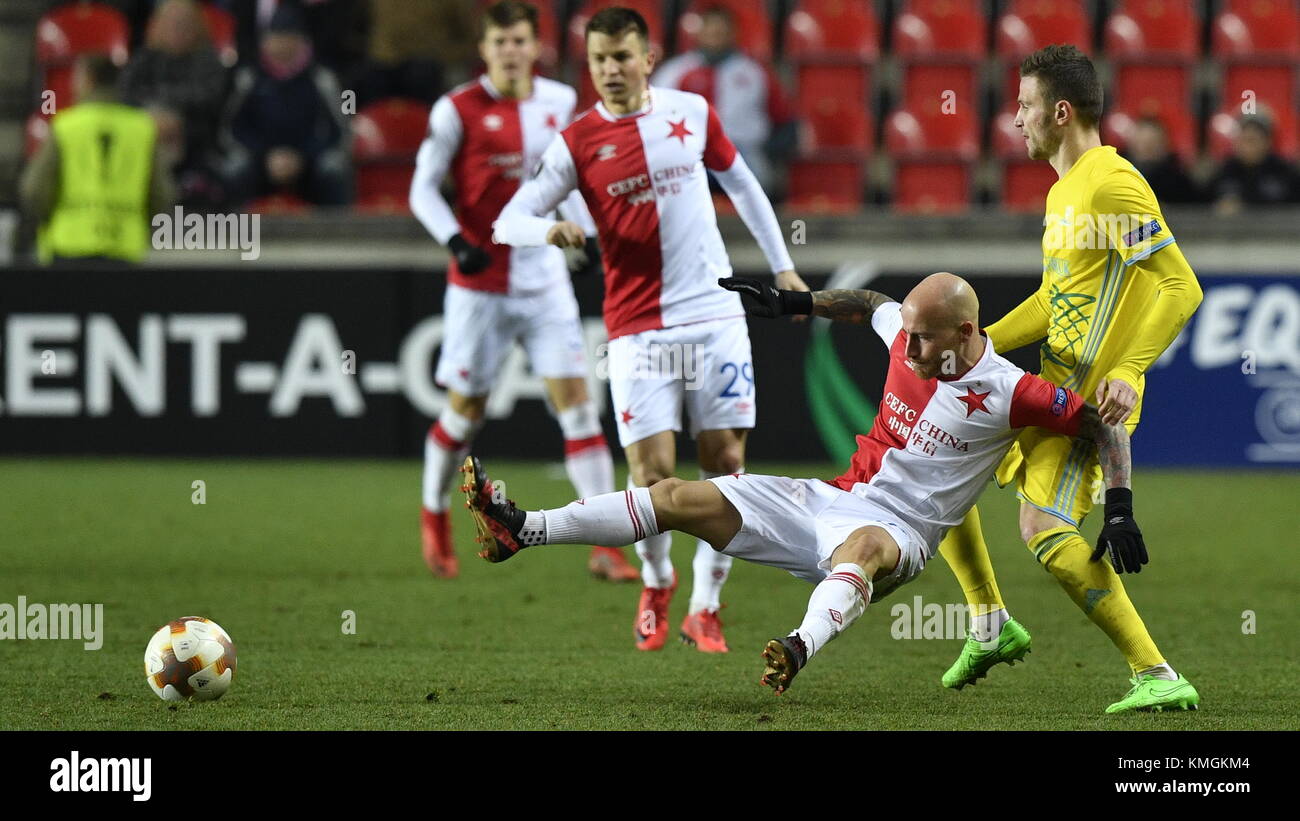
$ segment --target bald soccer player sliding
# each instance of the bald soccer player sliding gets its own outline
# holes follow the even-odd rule
[[[783,291],[754,279],[728,278],[718,284],[741,294],[747,311],[754,316],[811,315],[871,326],[889,349],[890,361],[880,412],[844,474],[831,481],[745,474],[692,482],[669,477],[649,487],[590,497],[553,510],[524,511],[506,497],[504,486],[491,482],[477,457],[467,457],[465,491],[485,560],[502,563],[524,548],[552,544],[626,544],[673,529],[698,537],[727,555],[782,569],[815,585],[803,621],[794,631],[766,643],[762,683],[782,693],[805,663],[863,613],[867,605],[914,578],[936,552],[940,540],[972,507],[1021,428],[1035,426],[1096,442],[1107,487],[1130,487],[1130,444],[1125,427],[1106,425],[1081,396],[1027,373],[996,354],[979,328],[977,296],[966,281],[950,273],[935,273],[922,281],[901,304],[872,290]],[[1132,515],[1108,515],[1100,538],[1113,552],[1146,552]]]

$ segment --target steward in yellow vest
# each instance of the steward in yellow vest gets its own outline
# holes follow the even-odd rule
[[[68,259],[138,262],[144,258],[149,247],[150,215],[170,206],[173,188],[169,172],[159,163],[154,122],[147,112],[114,101],[114,90],[118,69],[107,57],[95,56],[79,61],[74,77],[78,103],[56,113],[51,122],[51,135],[24,172],[21,197],[29,214],[39,221],[36,250],[42,263]]]

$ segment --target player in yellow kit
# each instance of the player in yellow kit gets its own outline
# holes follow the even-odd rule
[[[1045,338],[1041,351],[1041,377],[1095,400],[1104,422],[1137,427],[1146,370],[1176,337],[1200,303],[1202,292],[1145,178],[1111,146],[1101,145],[1098,128],[1103,93],[1090,60],[1073,46],[1047,46],[1022,62],[1016,125],[1023,132],[1029,157],[1049,161],[1059,175],[1048,195],[1043,240],[1043,280],[1038,291],[985,331],[999,353]],[[1078,527],[1098,499],[1102,473],[1092,444],[1031,427],[1023,432],[997,472],[999,485],[1016,484],[1021,538],[1072,599],[1121,651],[1132,670],[1131,691],[1106,712],[1195,708],[1200,696],[1163,658],[1129,598],[1118,573],[1140,571],[1148,556],[1112,549],[1108,561],[1081,538]],[[964,522],[950,531],[939,548],[961,583],[975,619],[962,654],[942,679],[945,686],[959,688],[984,676],[995,663],[1022,659],[1029,648],[1030,635],[1008,615],[998,590],[975,509]],[[1129,491],[1106,491],[1107,516],[1132,511]]]

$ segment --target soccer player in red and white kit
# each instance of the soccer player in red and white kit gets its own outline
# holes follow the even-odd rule
[[[647,85],[654,64],[646,22],[636,11],[614,6],[594,14],[585,29],[588,64],[600,101],[552,140],[531,180],[521,187],[495,223],[495,241],[515,246],[580,246],[585,240],[581,226],[545,217],[575,191],[580,192],[598,228],[605,273],[604,317],[609,339],[609,379],[620,440],[628,460],[631,485],[642,489],[673,475],[683,403],[690,417],[702,478],[743,472],[745,437],[755,422],[754,378],[746,320],[739,298],[715,284],[731,271],[714,212],[705,168],[713,173],[760,246],[781,288],[808,290],[794,270],[769,201],[705,99],[696,94]],[[678,580],[670,559],[671,533],[663,532],[636,541],[644,585],[634,622],[636,646],[645,651],[662,649],[669,633],[668,608]],[[727,652],[717,611],[731,559],[701,540],[696,548],[691,606],[680,630],[683,640],[706,652]]]
[[[613,490],[613,462],[586,385],[587,364],[579,315],[563,252],[555,247],[510,249],[490,243],[491,223],[559,129],[571,119],[577,95],[571,87],[532,75],[538,52],[536,8],[525,3],[505,0],[484,11],[480,49],[487,73],[439,98],[431,111],[428,135],[421,145],[410,192],[410,207],[431,234],[452,251],[444,306],[445,332],[435,380],[447,388],[447,403],[426,437],[421,521],[424,559],[435,576],[450,578],[459,573],[448,521],[449,483],[483,421],[488,395],[514,342],[522,342],[534,372],[542,377],[565,439],[565,468],[579,495]],[[628,582],[638,575],[618,548],[595,546],[588,564],[594,576]],[[569,218],[594,228],[579,196],[560,204]],[[455,214],[438,189],[449,172],[458,191]],[[587,248],[589,258],[595,253],[593,241]]]
[[[996,354],[978,324],[978,302],[968,283],[950,273],[928,276],[900,304],[874,291],[781,291],[754,280],[728,279],[723,282],[745,295],[747,308],[756,315],[810,314],[870,325],[889,349],[890,359],[880,410],[868,435],[861,436],[849,470],[833,481],[742,474],[695,482],[667,479],[651,487],[592,497],[556,510],[523,511],[490,484],[480,461],[470,456],[463,469],[470,477],[467,499],[488,561],[504,561],[524,547],[598,539],[615,545],[674,528],[698,536],[733,556],[782,569],[815,584],[803,621],[795,630],[766,644],[762,682],[782,693],[803,666],[875,602],[916,576],[935,554],[945,531],[963,521],[1023,426],[1035,426],[1096,441],[1108,493],[1105,520],[1094,562],[1109,548],[1113,564],[1147,551],[1133,519],[1128,431],[1121,425],[1107,426],[1081,396],[1026,372]]]

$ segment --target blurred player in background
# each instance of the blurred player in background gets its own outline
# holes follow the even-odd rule
[[[650,487],[581,500],[558,510],[522,511],[492,484],[477,458],[466,459],[467,497],[486,560],[500,562],[529,546],[576,542],[597,537],[615,544],[667,529],[679,529],[704,539],[728,554],[784,570],[815,585],[800,627],[766,644],[763,683],[782,693],[808,661],[854,622],[868,606],[917,576],[935,553],[943,534],[971,509],[1021,428],[1038,425],[1100,450],[1108,488],[1130,488],[1129,435],[1123,426],[1103,424],[1097,411],[1085,405],[1081,396],[1027,373],[996,354],[979,329],[977,297],[968,283],[949,273],[927,276],[900,304],[875,291],[782,291],[752,279],[728,278],[722,284],[743,294],[748,311],[758,316],[813,315],[871,326],[890,351],[884,392],[896,400],[883,405],[867,435],[857,437],[858,448],[846,473],[832,481],[738,474],[693,483],[671,478]],[[1130,509],[1123,514],[1109,510],[1102,538],[1121,544],[1125,553],[1146,553]]]
[[[459,574],[447,514],[449,483],[484,418],[487,400],[503,362],[516,340],[523,344],[534,372],[543,378],[550,402],[565,438],[565,468],[576,491],[584,496],[613,490],[613,461],[585,381],[588,369],[580,320],[563,251],[553,247],[511,249],[490,244],[492,222],[556,133],[571,119],[577,96],[572,88],[532,74],[538,52],[536,8],[525,3],[505,0],[484,11],[480,51],[488,72],[438,99],[431,112],[428,135],[420,148],[410,193],[410,207],[434,238],[452,251],[444,306],[445,330],[435,381],[447,388],[447,403],[426,437],[422,517],[423,557],[435,576],[450,578]],[[632,581],[639,575],[617,548],[595,546],[588,567],[598,577],[616,581]],[[595,230],[579,196],[559,204],[569,219]],[[458,202],[455,214],[438,189],[449,172],[454,180]],[[595,245],[578,241],[587,248],[588,263],[595,263]]]
[[[513,246],[582,246],[585,232],[579,224],[545,217],[575,191],[580,192],[596,221],[606,270],[604,316],[609,338],[610,385],[619,434],[629,464],[631,485],[644,489],[673,475],[683,403],[690,417],[702,479],[743,472],[745,438],[756,417],[753,367],[746,321],[739,298],[715,284],[732,270],[718,229],[705,169],[713,173],[760,246],[782,288],[807,290],[789,258],[774,212],[758,182],[725,133],[713,108],[700,95],[647,85],[654,63],[646,21],[636,11],[612,6],[593,15],[585,32],[591,80],[602,100],[552,140],[535,175],[510,201],[495,225],[496,240]],[[634,626],[638,649],[662,649],[669,631],[668,607],[678,581],[670,557],[671,533],[663,532],[637,540],[644,584]],[[731,560],[700,539],[694,561],[694,588],[681,636],[706,653],[728,651],[717,614]]]
[[[1145,372],[1181,331],[1203,296],[1191,267],[1180,251],[1147,181],[1112,147],[1101,144],[1098,129],[1103,94],[1091,61],[1073,46],[1047,46],[1022,62],[1016,126],[1023,131],[1029,158],[1049,161],[1060,177],[1047,195],[1042,285],[1032,296],[986,330],[997,351],[1009,351],[1044,337],[1040,376],[1053,383],[1095,399],[1104,422],[1137,427]],[[1017,483],[1021,536],[1040,563],[1123,654],[1132,671],[1130,693],[1106,709],[1108,713],[1196,705],[1196,691],[1161,655],[1127,594],[1118,573],[1139,571],[1146,560],[1101,562],[1077,529],[1100,495],[1101,470],[1094,450],[1069,437],[1036,427],[1023,432],[997,473],[999,485]],[[959,688],[984,676],[994,664],[1025,654],[1031,637],[1009,614],[1003,605],[974,508],[964,522],[950,531],[940,549],[961,583],[974,616],[972,631],[960,656],[943,677],[944,686]],[[1106,510],[1129,499],[1129,490],[1105,490]]]

